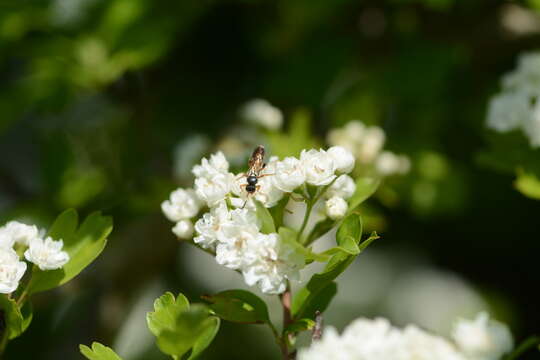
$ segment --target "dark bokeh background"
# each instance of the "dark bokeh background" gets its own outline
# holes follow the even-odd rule
[[[310,110],[313,135],[323,139],[328,130],[354,119],[382,126],[387,133],[387,148],[410,156],[414,169],[392,185],[398,200],[389,202],[381,195],[369,204],[384,222],[383,239],[373,246],[382,251],[418,253],[434,267],[456,273],[475,286],[499,317],[510,324],[517,341],[540,330],[538,267],[540,202],[526,198],[512,187],[513,174],[497,171],[477,159],[487,146],[484,122],[487,100],[497,90],[500,76],[514,67],[517,54],[540,47],[540,24],[534,9],[535,2],[427,0],[327,1],[300,0],[257,1],[90,0],[0,1],[0,219],[21,218],[46,226],[66,207],[76,207],[83,215],[97,209],[113,216],[116,225],[107,248],[95,264],[70,285],[34,298],[35,316],[29,332],[9,345],[7,359],[79,359],[77,345],[95,340],[112,345],[129,312],[148,285],[186,294],[195,301],[206,288],[178,269],[181,256],[187,245],[176,242],[158,206],[173,188],[190,180],[173,176],[175,144],[201,133],[215,143],[234,125],[244,128],[236,113],[241,104],[254,97],[264,97],[283,110],[287,119],[299,108]],[[254,339],[251,328],[226,323],[204,359],[276,358],[268,332],[266,340]],[[414,196],[426,183],[436,196],[426,203]],[[165,359],[152,350],[132,359]],[[519,10],[530,17],[513,18],[507,15]],[[429,166],[438,166],[435,176]]]

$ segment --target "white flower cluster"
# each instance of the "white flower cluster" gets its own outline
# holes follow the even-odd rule
[[[267,101],[263,99],[254,99],[244,105],[241,110],[241,115],[246,121],[270,130],[278,130],[281,128],[283,121],[283,116],[282,112]]]
[[[487,115],[487,126],[496,131],[504,133],[514,130],[522,130],[527,137],[532,147],[540,147],[540,52],[534,53],[527,53],[520,56],[518,62],[518,67],[513,71],[505,75],[502,79],[502,91],[490,99]]]
[[[257,182],[258,188],[252,196],[245,191],[246,175],[229,173],[229,163],[221,152],[211,155],[209,159],[203,158],[201,162],[193,168],[194,179],[194,189],[177,189],[171,194],[170,198],[162,203],[161,208],[168,219],[176,223],[173,231],[179,238],[188,239],[195,233],[194,242],[200,246],[215,252],[217,263],[242,273],[247,284],[251,285],[258,284],[264,293],[282,293],[285,289],[286,280],[297,278],[299,269],[305,264],[303,258],[294,252],[291,247],[282,242],[278,234],[262,234],[257,220],[253,198],[269,208],[274,206],[286,195],[305,185],[325,187],[326,215],[332,219],[339,219],[345,215],[348,208],[347,199],[353,195],[356,187],[353,179],[346,174],[353,169],[355,160],[352,154],[342,147],[336,146],[326,150],[303,150],[299,158],[287,157],[281,161],[274,157],[270,159]],[[197,216],[204,204],[209,210],[193,224],[192,219]]]
[[[15,247],[26,249],[24,256],[27,260],[35,264],[42,270],[51,270],[58,269],[65,265],[69,260],[69,256],[66,252],[62,251],[63,244],[62,240],[56,241],[49,237],[44,240],[42,239],[36,226],[23,224],[15,221],[12,221],[0,228],[0,293],[9,294],[16,290],[27,268],[27,264],[21,260],[18,254],[15,250]]]
[[[298,360],[338,359],[343,360],[498,360],[505,353],[511,350],[513,346],[512,336],[505,325],[489,320],[488,314],[481,314],[473,321],[461,320],[456,324],[452,341],[431,334],[411,324],[403,329],[393,327],[388,320],[381,318],[373,320],[360,318],[354,321],[346,328],[340,336],[334,328],[330,327],[325,328],[322,339],[312,344],[310,348],[299,350]]]
[[[333,129],[328,133],[327,140],[329,144],[340,146],[350,151],[359,162],[366,165],[372,165],[377,173],[382,176],[388,176],[398,174],[406,174],[410,169],[410,161],[408,157],[404,155],[398,155],[389,151],[383,150],[386,138],[384,131],[379,126],[367,126],[359,121],[350,121],[342,128],[337,128]]]

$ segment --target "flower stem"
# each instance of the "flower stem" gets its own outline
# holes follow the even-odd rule
[[[301,226],[298,232],[297,238],[297,242],[301,243],[301,239],[303,231],[304,231],[309,219],[313,206],[314,202],[311,201],[313,200],[307,200],[306,203],[306,210],[305,212],[303,221]]]
[[[280,298],[283,309],[283,329],[285,329],[288,325],[292,323],[291,309],[292,301],[292,294],[290,285],[287,281],[287,287],[284,293],[280,294]],[[289,339],[286,337],[294,337],[294,334],[286,334],[283,331],[283,335],[280,344],[282,355],[283,360],[287,360],[294,359],[294,353],[289,353]]]

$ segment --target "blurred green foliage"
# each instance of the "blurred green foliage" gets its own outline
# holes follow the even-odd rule
[[[435,0],[323,1],[210,0],[192,1],[151,0],[23,0],[0,2],[0,192],[0,219],[24,218],[46,226],[64,207],[77,207],[83,215],[99,209],[115,218],[115,230],[102,257],[75,283],[38,298],[32,327],[9,347],[7,358],[78,359],[77,344],[95,340],[111,345],[140,290],[146,283],[161,282],[166,289],[196,298],[206,288],[178,270],[177,250],[182,253],[158,207],[175,186],[189,184],[189,174],[173,177],[173,168],[189,168],[188,160],[175,164],[175,144],[202,134],[215,144],[232,128],[234,136],[250,131],[238,119],[238,106],[254,97],[265,97],[285,111],[287,134],[269,136],[270,154],[284,154],[307,140],[321,146],[327,130],[355,118],[385,128],[389,150],[409,154],[414,168],[406,178],[388,180],[364,211],[378,231],[385,224],[381,249],[396,246],[427,256],[432,264],[458,272],[489,294],[498,294],[493,303],[504,303],[518,338],[538,330],[540,293],[537,287],[538,219],[540,204],[521,195],[513,187],[514,159],[521,161],[524,173],[538,175],[538,155],[527,150],[524,139],[490,134],[483,128],[487,99],[496,91],[501,75],[513,67],[518,53],[539,48],[540,28],[519,32],[502,20],[511,5],[535,15],[540,6],[537,0],[521,1],[484,0],[472,1]],[[222,329],[204,356],[209,359],[248,359],[255,351],[262,360],[276,357],[250,338],[253,333],[233,324],[222,324]],[[138,359],[162,359],[161,354],[149,350]],[[530,188],[530,180],[519,178],[517,188]]]

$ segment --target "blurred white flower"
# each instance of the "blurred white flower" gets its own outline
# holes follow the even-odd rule
[[[409,325],[403,330],[392,326],[388,320],[380,318],[373,320],[360,318],[354,321],[344,330],[341,338],[333,327],[326,327],[322,339],[313,343],[310,348],[299,350],[298,360],[338,359],[342,360],[465,360],[464,356],[449,342],[443,338],[432,335],[413,325]]]
[[[502,80],[502,91],[490,99],[487,115],[486,123],[487,127],[499,132],[507,132],[516,129],[521,129],[528,139],[532,148],[540,147],[540,52],[526,53],[519,56],[517,68],[504,76]]]
[[[277,187],[276,187],[272,178],[275,176],[277,169],[276,171],[277,158],[275,157],[270,159],[265,168],[264,174],[269,174],[271,175],[259,178],[258,183],[259,187],[255,194],[255,199],[261,202],[267,208],[275,206],[278,202],[284,196],[284,192]],[[245,190],[243,194],[247,194]]]
[[[384,132],[380,127],[376,126],[371,126],[365,129],[364,136],[358,150],[358,157],[361,162],[367,163],[371,163],[377,156],[382,149],[384,145],[386,136]]]
[[[345,199],[349,198],[353,195],[356,190],[356,185],[354,181],[349,175],[343,174],[338,177],[326,191],[324,195],[328,198],[335,196],[341,197]]]
[[[25,224],[15,221],[10,221],[4,226],[0,228],[0,246],[12,247],[16,243],[27,246],[30,240],[39,236],[39,231],[35,225],[29,225]]]
[[[340,219],[340,218],[344,217],[348,209],[348,205],[346,201],[342,198],[338,196],[334,196],[327,200],[325,204],[326,208],[326,213],[328,217],[334,220]]]
[[[193,217],[198,213],[202,204],[201,203],[194,190],[190,189],[185,189],[179,188],[171,193],[169,200],[164,201],[161,205],[161,209],[168,219],[175,222]]]
[[[407,156],[403,155],[397,155],[392,152],[388,151],[384,151],[380,153],[375,162],[375,167],[378,173],[383,176],[388,176],[396,174],[404,174],[408,172],[410,168],[410,161]]]
[[[13,292],[17,289],[20,280],[26,271],[27,265],[25,262],[19,260],[19,257],[13,249],[0,247],[0,293],[5,294],[9,294]]]
[[[261,99],[254,99],[244,105],[241,111],[241,116],[247,121],[254,124],[262,126],[264,128],[271,130],[278,130],[281,128],[283,121],[283,116],[281,111],[277,108],[271,105],[268,101]]]
[[[65,265],[70,258],[66,251],[62,251],[63,245],[63,240],[54,241],[50,236],[45,239],[37,238],[30,240],[29,247],[24,254],[25,258],[36,265],[42,270],[53,270],[58,269]]]
[[[193,224],[191,220],[185,219],[178,221],[174,227],[173,226],[172,232],[180,239],[189,239],[193,236],[194,228]]]
[[[336,171],[343,173],[347,173],[351,172],[354,167],[355,163],[355,159],[352,153],[348,150],[343,147],[339,146],[333,146],[326,151],[331,156],[334,161],[336,167]]]
[[[194,242],[205,248],[214,248],[219,237],[220,237],[225,225],[230,221],[230,216],[225,202],[221,201],[217,206],[213,207],[209,213],[205,213],[201,218],[197,220],[194,227],[198,235],[194,238]]]
[[[474,320],[460,319],[457,321],[452,332],[453,339],[469,360],[496,360],[500,359],[502,355],[513,349],[513,338],[508,328],[505,324],[490,319],[487,313],[483,312],[478,314]]]
[[[272,177],[273,182],[275,186],[279,189],[284,192],[291,192],[295,189],[300,186],[304,183],[306,178],[304,172],[301,161],[293,157],[287,157],[281,161],[278,161],[275,166],[275,173]]]
[[[332,157],[325,151],[321,149],[319,150],[312,149],[308,151],[302,150],[300,157],[306,178],[306,182],[312,185],[319,186],[330,184],[336,176],[334,173],[336,169],[336,166]]]

